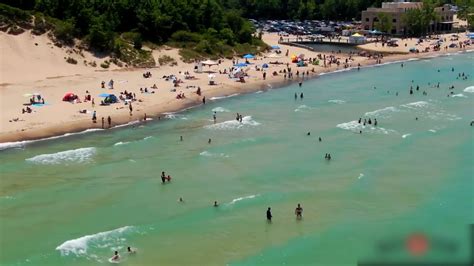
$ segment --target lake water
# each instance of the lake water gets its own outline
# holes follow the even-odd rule
[[[297,85],[213,101],[206,105],[176,114],[170,114],[165,121],[32,143],[0,151],[0,265],[107,265],[115,249],[121,253],[121,265],[355,265],[360,260],[379,258],[390,260],[410,258],[403,245],[406,235],[419,231],[434,241],[441,238],[457,243],[457,248],[448,256],[461,260],[468,257],[468,225],[474,222],[473,128],[469,125],[474,116],[474,53],[406,62],[402,68],[399,63],[347,72],[323,75],[315,79],[305,81],[301,89]],[[433,244],[426,257],[442,260],[446,252]],[[382,255],[377,248],[379,241],[389,241],[395,249]],[[294,209],[299,202],[304,209],[302,220],[295,220]],[[160,178],[161,170],[172,175],[172,182],[163,185]],[[377,120],[378,126],[358,124],[358,118]],[[272,208],[273,222],[267,224],[265,215],[268,206]],[[136,255],[128,255],[125,250],[128,245],[138,250]],[[234,120],[237,111],[244,116],[242,124]],[[469,76],[468,80],[456,79],[461,72]],[[304,92],[304,99],[294,99],[294,94]],[[455,86],[453,97],[447,97],[451,85]],[[332,161],[324,160],[325,153],[331,153]],[[217,112],[217,124],[212,121],[213,111]],[[219,201],[219,208],[212,207],[213,201]],[[415,94],[409,95],[410,85]],[[440,88],[432,87],[439,82]]]

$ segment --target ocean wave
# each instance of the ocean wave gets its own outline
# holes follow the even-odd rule
[[[99,257],[95,254],[87,252],[90,249],[104,249],[114,247],[121,247],[126,245],[126,239],[124,238],[124,234],[134,231],[135,227],[131,226],[125,226],[120,228],[109,231],[104,232],[100,232],[92,235],[87,235],[74,239],[68,240],[61,244],[55,249],[63,256],[73,255],[78,256],[84,256],[92,258],[96,258]]]
[[[188,120],[188,119],[185,115],[172,112],[164,112],[166,113],[162,113],[164,114],[166,119],[177,119]]]
[[[297,107],[294,111],[295,112],[301,112],[303,111],[312,109],[312,108],[306,105],[301,105]]]
[[[474,86],[468,86],[470,87],[466,87],[463,91],[465,92],[474,93]]]
[[[213,108],[212,111],[215,112],[229,112],[231,111],[227,109],[222,107],[215,107],[217,108]]]
[[[242,122],[236,121],[238,120],[231,120],[209,125],[204,126],[204,128],[211,129],[222,130],[226,130],[239,129],[245,126],[251,126],[255,127],[260,125],[260,123],[254,120],[253,120],[251,116],[246,116],[242,118]]]
[[[403,133],[402,138],[406,138],[412,135],[409,133],[406,134],[404,134]]]
[[[124,124],[117,125],[111,128],[113,128],[113,129],[125,127],[133,125],[140,123],[140,121],[138,120],[134,120],[136,121],[132,121]]]
[[[468,98],[468,97],[461,93],[457,94],[455,94],[450,97],[455,97]]]
[[[365,176],[364,175],[363,173],[360,173],[358,177],[358,179],[360,179]]]
[[[126,141],[124,142],[121,141],[116,143],[115,142],[114,146],[119,146],[128,144],[131,143]]]
[[[429,132],[436,133],[437,131],[433,129],[430,129]]]
[[[84,134],[93,132],[102,131],[105,129],[92,128],[94,129],[89,129],[79,132],[71,133],[67,133],[62,135],[45,138],[35,140],[31,140],[12,142],[8,142],[0,143],[0,151],[2,150],[14,148],[23,148],[27,145],[32,143],[44,141],[57,139],[65,137]]]
[[[346,101],[338,99],[335,99],[327,101],[330,103],[341,104],[347,103],[346,102]]]
[[[354,120],[349,122],[339,124],[335,127],[337,127],[341,129],[348,130],[353,132],[358,133],[361,131],[364,133],[368,133],[385,134],[385,135],[393,133],[398,133],[394,130],[390,129],[386,129],[382,127],[376,127],[368,125],[364,126],[363,124],[359,124],[358,121]]]
[[[426,108],[430,106],[431,104],[425,101],[416,101],[418,102],[414,102],[406,104],[401,105],[401,107],[403,107],[411,109],[417,109]]]
[[[204,151],[199,154],[200,156],[209,157],[215,157],[213,158],[217,157],[224,158],[229,158],[230,156],[223,153],[213,153],[206,151]]]
[[[399,112],[400,110],[392,106],[391,106],[369,112],[367,112],[363,115],[367,117],[386,118],[390,116],[390,114],[391,114],[395,112]]]
[[[257,195],[252,195],[241,197],[234,199],[229,203],[228,204],[228,205],[232,205],[240,201],[248,199],[252,199],[259,196],[259,194],[255,194]]]
[[[211,97],[210,100],[215,101],[213,100],[218,100],[232,97],[237,96],[240,94],[238,93],[234,93],[236,94],[232,94],[227,96],[221,96]]]
[[[96,147],[88,147],[86,148],[82,148],[71,150],[63,151],[51,154],[43,154],[35,156],[31,158],[26,159],[26,161],[36,164],[49,165],[54,165],[66,163],[66,164],[73,163],[86,163],[91,161],[93,156],[96,154]]]

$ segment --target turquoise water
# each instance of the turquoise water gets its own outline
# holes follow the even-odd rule
[[[469,123],[474,117],[474,53],[405,62],[403,69],[397,64],[327,75],[305,81],[301,89],[297,85],[219,100],[178,114],[172,114],[164,121],[31,143],[0,152],[0,265],[105,265],[116,249],[121,253],[121,265],[354,265],[360,260],[371,259],[395,260],[411,258],[403,247],[382,255],[376,248],[379,241],[390,241],[402,246],[407,233],[422,232],[430,239],[441,238],[458,243],[455,252],[448,254],[450,259],[464,260],[468,255],[468,225],[474,222],[473,133]],[[433,246],[425,256],[439,260],[445,259],[446,252]],[[379,126],[362,128],[357,122],[359,117],[377,119]],[[294,211],[297,203],[301,203],[304,211],[302,220],[295,220]],[[170,184],[161,185],[160,172],[165,171],[173,177]],[[273,208],[273,222],[268,224],[264,218],[267,207]],[[138,250],[136,255],[128,255],[125,251],[128,245]],[[408,92],[411,84],[421,86],[412,96]],[[234,122],[236,112],[243,114],[243,123]],[[461,71],[470,76],[467,80],[455,79]],[[454,97],[447,97],[451,85],[455,86]],[[305,98],[295,100],[293,95],[302,91]],[[212,123],[213,110],[217,111],[217,124]],[[331,153],[332,161],[324,160],[325,153]],[[215,199],[221,206],[211,207]],[[432,88],[438,81],[441,88]]]

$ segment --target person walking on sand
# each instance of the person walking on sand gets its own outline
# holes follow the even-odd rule
[[[111,126],[112,120],[110,116],[109,115],[107,119],[108,123],[108,124],[109,129]]]
[[[269,206],[266,212],[266,217],[268,222],[271,223],[272,219],[273,215],[272,217],[271,209]]]
[[[92,119],[93,123],[96,123],[97,118],[96,115],[96,111],[93,111]]]
[[[133,109],[132,104],[130,101],[129,106],[130,116],[132,116]]]
[[[295,214],[297,219],[302,219],[302,215],[303,209],[300,204],[301,203],[298,203],[296,208],[295,210]]]
[[[103,116],[101,119],[101,128],[104,129],[105,122],[105,118]]]

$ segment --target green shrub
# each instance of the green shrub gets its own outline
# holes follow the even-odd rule
[[[175,62],[176,64],[176,60],[173,58],[167,55],[163,55],[158,58],[158,61],[160,65],[172,64],[172,66]]]
[[[192,42],[197,43],[202,39],[200,34],[196,33],[192,33],[187,31],[177,31],[171,35],[171,40],[177,42]]]
[[[73,64],[77,64],[78,63],[77,60],[71,57],[68,57],[66,60],[67,63]]]

